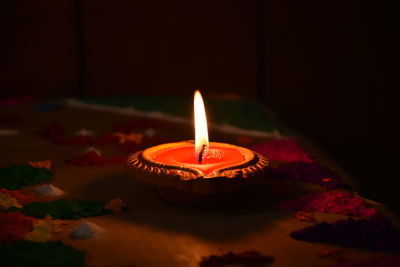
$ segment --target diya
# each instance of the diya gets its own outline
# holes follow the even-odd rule
[[[188,204],[201,204],[213,201],[230,194],[247,185],[258,182],[265,177],[270,161],[260,154],[245,148],[225,143],[209,142],[205,110],[203,101],[200,93],[196,90],[194,98],[195,128],[195,141],[185,141],[158,145],[135,153],[128,157],[127,164],[130,174],[136,179],[156,186],[158,194],[163,198],[172,202]]]

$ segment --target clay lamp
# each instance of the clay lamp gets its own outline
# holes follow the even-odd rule
[[[156,186],[158,194],[163,198],[177,203],[192,204],[200,204],[209,202],[232,193],[246,185],[258,182],[264,178],[270,161],[258,153],[245,148],[225,143],[209,142],[204,104],[200,93],[196,90],[194,98],[195,128],[195,141],[185,141],[158,145],[135,153],[128,157],[127,164],[131,175],[136,179]]]

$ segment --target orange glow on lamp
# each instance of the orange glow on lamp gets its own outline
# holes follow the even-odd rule
[[[127,165],[132,176],[136,179],[155,185],[160,196],[173,202],[186,203],[202,203],[212,196],[234,191],[248,184],[258,181],[264,177],[270,161],[258,153],[245,148],[225,143],[209,142],[205,107],[200,93],[197,89],[194,96],[195,141],[185,141],[174,143],[161,144],[133,154],[128,157]]]

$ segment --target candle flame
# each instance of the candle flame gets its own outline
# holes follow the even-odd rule
[[[195,157],[198,162],[201,163],[209,145],[207,123],[205,109],[203,100],[200,92],[196,89],[194,96],[194,106],[195,128]]]

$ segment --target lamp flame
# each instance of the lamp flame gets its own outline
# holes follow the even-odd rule
[[[196,89],[194,96],[194,108],[195,130],[195,157],[198,162],[202,163],[203,158],[207,151],[209,145],[207,123],[205,109],[203,100],[200,92]]]

